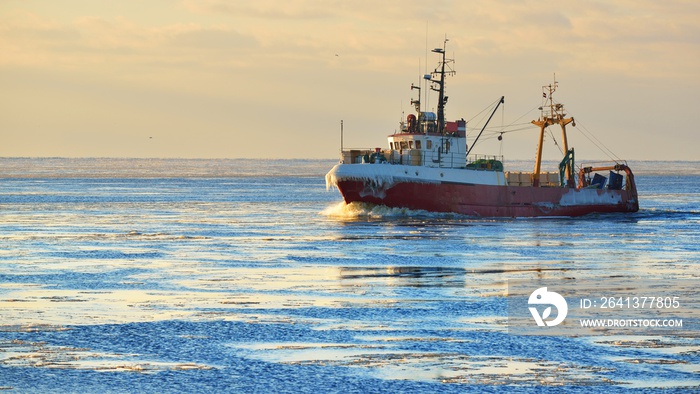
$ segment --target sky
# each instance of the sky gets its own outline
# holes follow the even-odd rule
[[[606,159],[610,154],[594,145],[603,145],[619,158],[630,160],[700,160],[697,116],[700,105],[700,2],[693,0],[617,0],[613,1],[483,0],[462,1],[368,0],[271,0],[241,1],[207,0],[66,0],[60,1],[0,0],[0,157],[325,158],[336,158],[340,147],[340,120],[344,124],[344,147],[388,147],[386,138],[412,110],[410,100],[418,95],[409,88],[437,66],[438,58],[428,50],[441,46],[447,36],[447,56],[454,58],[455,75],[447,80],[447,119],[469,119],[470,142],[483,124],[483,113],[503,95],[506,104],[496,112],[482,141],[471,153],[502,154],[508,159],[530,160],[535,156],[538,128],[526,124],[539,116],[543,85],[559,82],[555,98],[578,123],[568,132],[578,158]],[[546,160],[562,157],[553,139],[561,143],[560,130],[551,129],[544,150]],[[428,106],[434,109],[437,94],[430,95]],[[502,142],[493,137],[505,130]]]

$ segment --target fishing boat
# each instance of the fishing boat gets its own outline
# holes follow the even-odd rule
[[[634,176],[626,161],[616,160],[610,163],[576,166],[573,147],[568,146],[567,125],[575,126],[574,118],[566,116],[563,105],[552,98],[557,86],[557,82],[543,87],[544,105],[540,106],[541,115],[532,124],[539,127],[538,147],[533,172],[505,171],[502,156],[469,155],[499,106],[505,101],[502,96],[474,141],[468,145],[465,120],[447,121],[444,116],[448,98],[445,94],[445,78],[455,74],[452,68],[453,59],[446,59],[446,39],[442,47],[433,50],[441,59],[433,72],[423,77],[432,90],[438,92],[437,113],[422,110],[420,98],[410,102],[415,106],[416,114],[409,114],[396,132],[388,136],[388,149],[343,149],[341,144],[341,161],[326,174],[327,188],[336,187],[347,204],[357,202],[436,212],[449,212],[482,217],[527,217],[556,216],[573,217],[596,213],[626,213],[638,211],[638,199]],[[564,155],[557,169],[551,172],[542,171],[542,154],[545,129],[555,125],[560,125]],[[419,92],[427,87],[410,85]]]

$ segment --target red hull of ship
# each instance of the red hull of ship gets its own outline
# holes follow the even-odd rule
[[[471,216],[498,217],[580,216],[592,213],[638,212],[638,203],[635,195],[626,190],[589,189],[581,190],[570,188],[474,185],[450,183],[424,183],[400,182],[387,189],[379,196],[374,193],[368,193],[364,182],[355,180],[341,180],[337,185],[346,203],[363,202],[388,206],[436,212],[453,212]],[[609,196],[611,201],[619,201],[615,203],[591,203],[561,204],[562,198],[569,193],[595,193],[596,200],[606,200]],[[584,195],[580,200],[586,200]]]

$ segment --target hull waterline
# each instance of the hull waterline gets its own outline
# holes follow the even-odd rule
[[[360,202],[435,212],[452,212],[471,216],[490,217],[525,217],[558,216],[574,217],[595,213],[634,212],[639,211],[636,196],[626,190],[587,189],[535,187],[476,185],[449,183],[398,182],[385,189],[378,190],[362,180],[338,180],[336,184],[346,203]]]

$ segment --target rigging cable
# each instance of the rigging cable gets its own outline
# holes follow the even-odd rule
[[[479,116],[483,114],[483,115],[478,124],[480,124],[487,115],[485,112],[494,107],[500,100],[501,99],[497,99],[471,118],[467,120],[467,124],[468,124],[472,121]],[[478,129],[480,128],[476,127],[471,130],[473,131],[480,130]]]
[[[552,129],[547,128],[553,141],[555,145],[559,150],[562,154],[564,154],[563,150],[558,143],[551,130]]]
[[[501,124],[500,133],[497,138],[498,138],[499,144],[499,155],[502,161],[503,159],[503,138],[502,136],[504,132],[504,123],[505,107],[505,103],[503,103],[503,107],[501,109]]]
[[[501,131],[505,129],[512,126],[524,126],[526,125],[531,126],[531,122],[520,123],[516,123],[529,114],[541,106],[536,106],[529,110],[509,124],[501,127]],[[474,116],[466,122],[467,124],[494,106],[498,100],[496,100]],[[525,130],[532,127],[523,127],[521,128],[505,131],[503,131],[504,135],[506,133]],[[487,130],[497,128],[497,126],[486,127]],[[472,130],[476,130],[479,128],[475,128]]]
[[[577,121],[577,126],[574,126],[575,129],[579,130],[584,137],[585,137],[599,149],[607,156],[612,160],[616,162],[620,162],[624,161],[617,156],[617,155],[608,148],[591,132],[585,128],[586,127],[579,122],[581,121]]]
[[[581,122],[577,120],[573,126],[576,129],[604,154],[610,159],[616,162],[620,162],[624,160],[621,159],[598,139],[593,133],[587,130],[585,126],[581,124]],[[556,102],[552,102],[555,104],[561,104]]]
[[[535,107],[531,109],[516,119],[510,124],[505,127],[508,127],[514,125],[521,119],[537,109],[542,106],[535,106]],[[532,124],[529,122],[525,123],[521,123],[517,125],[526,124]]]

